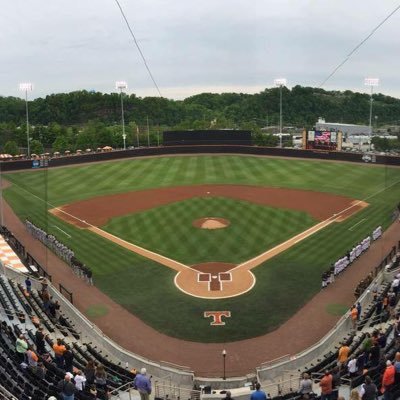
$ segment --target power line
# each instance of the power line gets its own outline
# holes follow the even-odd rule
[[[339,65],[337,65],[327,78],[323,81],[322,82],[318,87],[322,87],[351,57],[372,35],[393,15],[400,9],[400,5],[399,5],[372,30],[369,35],[360,42],[346,57]]]
[[[115,1],[118,7],[127,26],[133,40],[140,54],[146,68],[155,87],[158,92],[159,96],[162,97],[162,95],[158,86],[149,67],[142,51],[139,45],[132,29],[119,2],[120,1],[116,0]]]

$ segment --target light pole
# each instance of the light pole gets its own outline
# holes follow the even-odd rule
[[[283,130],[282,123],[282,87],[287,85],[287,80],[284,78],[278,78],[280,79],[275,79],[274,82],[275,86],[280,88],[280,126],[279,137],[280,141],[279,142],[279,147],[283,148],[282,147],[282,128]]]
[[[125,124],[124,117],[123,98],[123,90],[126,89],[127,89],[127,83],[124,81],[117,81],[115,84],[116,89],[120,90],[121,104],[121,109],[122,125],[122,129],[123,145],[125,151],[126,149],[126,143]]]
[[[147,135],[148,143],[148,147],[150,147],[150,138],[149,123],[149,119],[147,115]]]
[[[227,353],[225,349],[222,350],[223,364],[223,380],[226,380],[226,357]]]
[[[29,159],[30,157],[30,140],[29,121],[28,100],[28,91],[32,91],[33,87],[32,83],[26,82],[24,83],[20,83],[19,86],[19,90],[25,92],[25,96],[26,114],[26,118],[27,148],[27,155]]]
[[[373,87],[377,87],[379,84],[379,79],[377,78],[365,78],[364,82],[365,86],[369,86],[370,88],[370,108],[369,123],[370,135],[372,135],[372,111],[373,97],[372,99],[373,93]]]

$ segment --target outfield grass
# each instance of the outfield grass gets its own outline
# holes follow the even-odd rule
[[[220,197],[206,198],[202,197],[174,203],[131,215],[113,218],[103,229],[130,242],[189,265],[211,261],[227,262],[237,264],[245,261],[279,244],[312,226],[318,222],[306,213],[292,210],[286,210],[253,204],[249,202]],[[230,225],[224,229],[210,230],[196,228],[192,225],[192,221],[208,216],[224,218],[230,220]]]
[[[75,250],[77,257],[92,267],[96,284],[101,290],[156,329],[175,337],[207,342],[222,342],[258,336],[279,326],[319,290],[321,273],[350,247],[380,224],[386,227],[390,224],[392,212],[400,198],[400,169],[365,165],[242,156],[192,156],[139,159],[29,172],[7,174],[6,178],[15,184],[3,192],[21,219],[28,218],[57,236],[63,242]],[[333,224],[255,269],[256,284],[253,290],[241,296],[224,300],[207,300],[190,297],[176,290],[173,282],[174,272],[124,249],[90,232],[78,229],[47,214],[44,199],[50,203],[48,208],[99,195],[151,188],[205,183],[223,183],[283,187],[329,192],[367,200],[371,205],[341,224]],[[232,316],[225,327],[210,327],[209,320],[203,318],[203,312],[210,309],[231,310]],[[252,222],[248,222],[242,237],[251,229]],[[72,236],[67,238],[57,227]],[[143,230],[147,223],[143,219]]]

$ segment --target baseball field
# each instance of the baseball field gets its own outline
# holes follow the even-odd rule
[[[171,336],[200,342],[226,342],[259,336],[274,329],[281,324],[320,290],[321,274],[350,248],[379,225],[386,227],[393,222],[393,213],[400,199],[400,169],[391,167],[332,162],[231,155],[217,156],[200,155],[146,158],[13,173],[3,175],[11,184],[4,192],[4,197],[23,221],[27,218],[55,236],[75,251],[76,256],[93,269],[95,283],[103,292],[157,330]],[[223,319],[226,325],[210,326],[211,319],[204,316],[205,311],[228,311],[231,315]],[[82,310],[89,315],[92,310]]]

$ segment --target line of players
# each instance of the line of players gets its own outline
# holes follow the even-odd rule
[[[363,253],[368,250],[371,244],[371,241],[374,241],[380,238],[382,234],[382,227],[380,226],[373,231],[371,236],[368,236],[350,250],[348,252],[345,256],[341,258],[334,263],[329,270],[325,271],[322,275],[322,288],[326,288],[330,284],[334,282],[336,276],[343,272],[347,267],[351,264]]]

